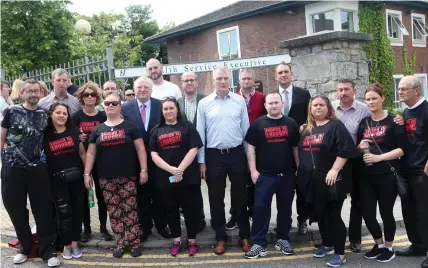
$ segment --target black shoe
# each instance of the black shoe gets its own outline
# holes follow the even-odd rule
[[[86,231],[81,235],[81,239],[80,241],[84,243],[89,241],[91,238],[92,237],[91,232],[86,232]]]
[[[112,235],[106,230],[100,230],[101,237],[106,241],[112,241],[113,239]]]
[[[377,257],[377,261],[383,263],[388,262],[395,258],[395,252],[392,248],[391,250],[387,248],[383,248],[382,250],[381,248],[381,254]]]
[[[206,225],[205,219],[202,219],[199,221],[197,233],[199,233],[203,231],[205,229]]]
[[[396,255],[399,256],[406,256],[404,257],[411,256],[426,256],[426,250],[422,249],[424,248],[415,247],[414,245],[410,245],[409,247],[403,250],[400,250],[396,252]]]
[[[379,249],[377,244],[375,244],[372,249],[372,250],[368,252],[363,256],[367,259],[374,259],[378,257],[380,254],[381,256],[382,251],[383,250]]]
[[[124,255],[124,251],[125,251],[124,247],[119,247],[119,246],[114,250],[113,255],[116,258],[120,258]]]
[[[351,241],[349,248],[352,252],[357,253],[359,253],[361,250],[361,244],[359,243],[352,243]]]
[[[141,236],[140,234],[140,242],[145,242],[148,238],[151,234],[152,236],[152,231],[148,231],[150,232],[143,232]]]
[[[299,234],[302,235],[306,235],[308,231],[307,223],[305,222],[299,222],[298,224]]]
[[[428,256],[421,264],[421,268],[428,268]]]
[[[136,257],[138,257],[142,255],[142,248],[138,246],[133,248],[132,248],[131,252],[131,256],[135,258]]]
[[[159,230],[159,229],[157,230],[160,235],[164,238],[167,239],[172,238],[172,235],[168,227],[167,226],[164,228]]]
[[[225,227],[225,229],[229,231],[234,230],[237,226],[237,225],[236,221],[234,217],[231,217],[227,223]]]

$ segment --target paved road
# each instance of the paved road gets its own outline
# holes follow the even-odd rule
[[[322,267],[326,267],[325,262],[329,259],[316,259],[312,257],[313,248],[311,243],[293,244],[297,254],[293,256],[284,256],[272,247],[268,247],[269,256],[253,260],[248,260],[243,257],[243,254],[238,247],[230,248],[226,254],[222,256],[217,256],[213,254],[212,248],[208,246],[202,247],[199,254],[195,257],[189,257],[184,252],[176,258],[169,256],[167,248],[155,249],[148,249],[144,250],[144,255],[139,258],[131,258],[128,254],[121,259],[113,258],[110,250],[105,250],[83,249],[84,255],[81,259],[66,261],[62,261],[62,267],[74,268],[75,267],[134,267],[197,267],[220,268],[238,268],[242,267],[255,268],[263,267],[268,268],[284,267],[288,266],[305,268]],[[348,263],[343,267],[380,267],[396,268],[411,267],[419,267],[424,258],[420,257],[410,258],[397,257],[388,264],[384,264],[371,260],[367,260],[363,258],[363,253],[356,254],[348,252],[347,255]],[[18,267],[11,263],[15,250],[8,248],[6,244],[9,238],[3,236],[1,240],[1,267]],[[396,248],[407,246],[409,243],[405,234],[404,230],[400,229],[397,234],[396,243]],[[22,268],[48,267],[39,259],[34,259],[18,266]],[[372,245],[372,241],[370,237],[366,236],[363,243],[364,251],[370,250]]]

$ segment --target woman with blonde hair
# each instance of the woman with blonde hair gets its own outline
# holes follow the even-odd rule
[[[41,81],[39,81],[39,83],[41,87],[43,90],[42,95],[44,96],[42,97],[46,97],[49,93],[49,90],[45,82]]]
[[[23,101],[21,98],[21,91],[24,87],[24,81],[20,79],[16,79],[13,83],[11,94],[10,96],[14,104],[19,104],[23,102]]]

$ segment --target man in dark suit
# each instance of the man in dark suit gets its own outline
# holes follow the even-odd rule
[[[284,101],[283,114],[295,120],[298,125],[301,126],[306,122],[308,114],[308,105],[311,97],[308,90],[292,85],[292,78],[293,74],[290,65],[282,61],[275,69],[275,78],[279,84],[279,91]],[[298,215],[297,219],[298,223],[299,233],[304,235],[308,232],[307,224],[308,214],[304,198],[296,186],[296,193],[297,197],[296,202],[296,207]]]
[[[181,83],[183,90],[183,97],[178,100],[178,104],[180,108],[180,113],[182,118],[190,122],[196,126],[196,120],[197,108],[200,100],[206,96],[198,92],[199,87],[198,76],[193,72],[184,72],[181,77]],[[198,228],[198,232],[202,231],[206,226],[204,210],[202,205],[201,217]],[[201,194],[201,201],[203,201],[202,196],[202,191]]]
[[[161,101],[151,97],[153,82],[147,77],[143,76],[134,81],[135,99],[123,104],[122,112],[124,119],[133,122],[139,129],[147,149],[150,139],[150,131],[159,123],[160,119],[162,106]],[[143,232],[141,236],[141,241],[145,241],[151,233],[153,225],[153,219],[157,230],[160,235],[165,238],[170,238],[170,233],[166,226],[164,214],[159,201],[158,196],[153,185],[155,177],[155,166],[148,152],[148,168],[149,182],[143,185],[138,185],[137,192],[137,204],[139,223],[142,227]]]

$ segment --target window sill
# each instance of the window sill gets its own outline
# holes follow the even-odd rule
[[[426,48],[426,43],[424,43],[420,42],[422,43],[416,42],[413,41],[412,44],[413,47],[417,47]]]
[[[394,40],[390,40],[391,42],[391,46],[403,46],[403,41]]]

